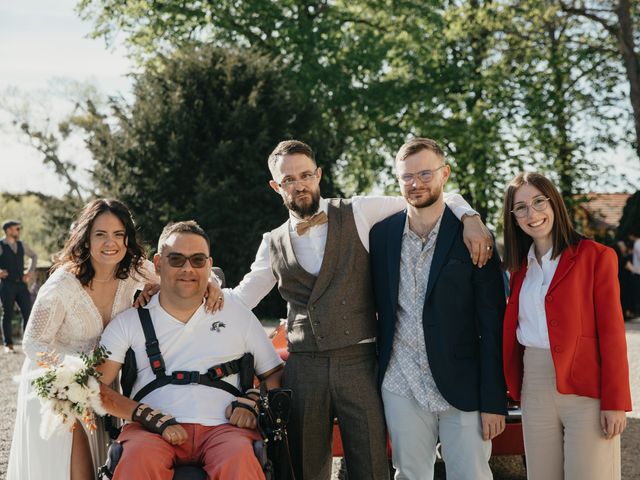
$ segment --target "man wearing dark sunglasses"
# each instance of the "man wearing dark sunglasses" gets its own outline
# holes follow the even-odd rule
[[[21,228],[20,222],[16,220],[6,220],[2,225],[5,237],[0,241],[0,297],[3,311],[2,324],[4,348],[5,353],[14,353],[12,334],[12,324],[14,303],[18,304],[23,320],[23,328],[25,328],[31,311],[31,299],[27,284],[37,265],[37,255],[30,247],[20,240]],[[29,257],[31,261],[27,272],[24,271],[25,263],[25,256]]]
[[[236,480],[265,479],[253,450],[253,441],[261,438],[255,429],[258,410],[251,390],[241,393],[238,359],[246,359],[247,352],[253,355],[252,363],[258,379],[265,380],[269,389],[279,386],[282,373],[282,362],[256,317],[237,299],[229,298],[217,313],[207,313],[204,308],[203,296],[207,288],[212,265],[208,235],[194,222],[189,221],[168,225],[162,232],[153,261],[160,280],[160,290],[143,309],[148,315],[132,308],[115,317],[107,326],[100,342],[110,353],[108,360],[98,368],[102,374],[101,381],[107,386],[118,376],[130,347],[135,354],[137,375],[129,399],[103,386],[103,404],[108,413],[128,421],[117,440],[123,444],[123,453],[113,476],[113,480],[147,478],[160,479],[173,478],[174,465],[197,463],[201,465],[209,477]]]
[[[292,416],[290,422],[290,444],[296,477],[300,480],[326,480],[331,474],[331,427],[334,416],[338,418],[345,454],[348,476],[350,480],[381,479],[388,478],[383,412],[375,375],[377,330],[368,253],[369,231],[373,225],[387,216],[406,208],[403,197],[355,197],[351,199],[322,199],[320,192],[322,170],[316,163],[312,149],[302,141],[291,140],[280,143],[269,156],[268,165],[272,175],[270,186],[282,199],[289,212],[289,218],[283,225],[264,235],[251,270],[229,297],[238,295],[252,309],[277,283],[279,292],[288,305],[287,331],[289,356],[284,373],[284,385],[294,390]],[[458,194],[445,199],[458,218],[465,217],[465,235],[474,263],[482,266],[491,255],[492,238],[477,215]]]

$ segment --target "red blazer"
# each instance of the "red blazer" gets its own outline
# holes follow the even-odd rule
[[[578,395],[601,399],[601,410],[631,410],[631,401],[625,330],[620,301],[616,254],[612,249],[590,240],[581,240],[576,247],[566,249],[562,254],[545,299],[545,306],[551,351],[556,373],[556,386],[559,393]],[[513,274],[510,282],[511,292],[506,308],[503,329],[503,348],[505,377],[510,395],[516,400],[520,399],[522,384],[524,347],[518,343],[516,336],[520,293],[527,267],[525,262],[518,272]]]

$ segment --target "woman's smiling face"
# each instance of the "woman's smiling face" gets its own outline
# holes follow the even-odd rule
[[[527,209],[527,214],[520,218],[516,217],[517,224],[522,230],[534,240],[543,240],[551,237],[554,221],[554,213],[548,200],[546,201],[544,209],[540,211],[535,210],[531,205],[535,200],[546,199],[545,195],[535,187],[527,183],[518,188],[514,195],[514,209],[522,205],[526,205]]]
[[[109,212],[105,212],[96,217],[92,226],[89,240],[91,257],[93,261],[103,265],[114,266],[118,265],[124,258],[127,250],[126,243],[126,232],[125,227],[117,216]]]

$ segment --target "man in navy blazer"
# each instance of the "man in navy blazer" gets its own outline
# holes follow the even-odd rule
[[[393,447],[393,460],[397,479],[432,478],[436,443],[440,437],[448,478],[476,480],[492,479],[488,464],[492,439],[503,431],[506,412],[506,389],[502,365],[501,337],[505,301],[501,270],[497,254],[482,268],[475,267],[469,257],[462,235],[462,225],[443,202],[443,188],[451,173],[443,152],[433,139],[416,138],[403,145],[396,156],[396,169],[402,193],[408,203],[408,208],[376,224],[370,232],[370,250],[376,307],[378,318],[379,377],[387,424]]]

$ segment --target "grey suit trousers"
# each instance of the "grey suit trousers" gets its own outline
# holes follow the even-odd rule
[[[327,480],[331,477],[332,456],[331,452],[333,420],[336,416],[339,423],[344,448],[347,471],[349,480],[384,480],[389,478],[386,450],[386,437],[382,403],[377,386],[375,343],[358,345],[328,352],[308,353],[291,353],[285,367],[283,385],[293,390],[293,406],[289,429],[289,442],[296,480]]]

